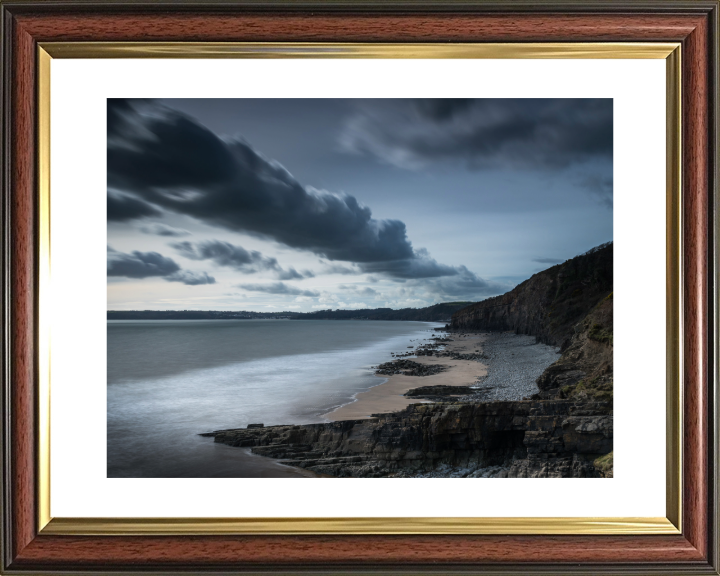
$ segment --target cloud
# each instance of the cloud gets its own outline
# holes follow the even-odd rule
[[[189,231],[177,228],[161,223],[154,223],[139,227],[139,230],[144,233],[149,234],[167,237],[181,237],[191,235]]]
[[[240,246],[217,240],[194,243],[186,241],[169,244],[180,254],[186,258],[193,260],[209,260],[218,266],[227,267],[246,273],[253,273],[263,270],[273,271],[279,280],[299,280],[315,276],[311,271],[298,272],[292,267],[285,269],[281,267],[275,258],[263,256],[259,251],[249,251]]]
[[[164,278],[169,281],[181,282],[187,285],[193,285],[214,284],[216,279],[205,272],[198,273],[196,272],[182,270]]]
[[[439,264],[435,259],[431,258],[426,249],[418,249],[415,253],[415,257],[405,259],[360,263],[359,266],[363,272],[372,273],[381,273],[399,279],[436,278],[446,276],[456,276],[462,271],[461,268]]]
[[[411,285],[411,290],[421,289],[441,300],[455,299],[475,301],[507,292],[511,288],[508,284],[482,279],[463,266],[459,266],[457,276],[450,278],[440,278],[428,280],[421,283],[415,282]]]
[[[162,216],[162,212],[158,209],[150,204],[138,198],[120,193],[114,190],[108,190],[107,205],[107,217],[108,221],[123,222],[141,218]]]
[[[187,117],[152,101],[142,100],[108,99],[108,185],[120,189],[132,188],[141,183],[144,188],[189,189],[221,183],[232,176],[234,172],[230,149],[209,130]]]
[[[597,174],[588,174],[578,180],[579,185],[585,189],[597,199],[601,204],[607,208],[612,209],[613,205],[613,180],[612,176],[605,176]]]
[[[368,309],[369,305],[364,302],[352,302],[348,303],[344,302],[338,302],[336,306],[340,309]]]
[[[407,298],[402,300],[398,300],[386,301],[383,306],[396,309],[409,308],[414,308],[425,307],[431,305],[434,301],[432,300],[416,298]]]
[[[339,299],[336,295],[328,292],[323,292],[319,299],[318,300],[319,303],[337,303]]]
[[[563,262],[563,260],[551,258],[543,257],[539,258],[535,258],[531,260],[534,262],[546,264],[557,264]]]
[[[198,273],[182,270],[175,261],[156,252],[146,252],[134,251],[130,254],[120,252],[108,247],[107,266],[107,275],[111,277],[123,277],[137,279],[142,279],[152,277],[161,277],[167,281],[183,283],[189,285],[211,284],[215,283],[215,279],[205,273]]]
[[[260,292],[269,294],[288,295],[299,296],[316,297],[320,296],[320,292],[309,290],[302,290],[288,285],[283,282],[275,282],[277,283],[265,284],[240,284],[236,286],[242,289],[248,291]]]
[[[613,148],[613,99],[490,99],[410,100],[394,99],[362,101],[356,114],[348,120],[340,137],[340,144],[346,151],[370,155],[385,163],[408,169],[417,169],[434,162],[461,162],[472,168],[499,167],[559,168],[599,159],[611,161]]]
[[[352,268],[338,264],[325,264],[323,271],[324,274],[354,275],[358,275],[363,273],[363,271],[355,268]]]
[[[196,243],[192,243],[187,241],[170,243],[171,247],[184,257],[193,260],[209,260],[219,266],[228,267],[245,272],[255,272],[259,270],[276,270],[280,268],[276,258],[265,257],[258,251],[249,251],[241,247],[226,242],[215,240],[211,240]]]
[[[292,266],[287,269],[283,270],[279,270],[276,274],[277,278],[281,280],[300,280],[306,278],[303,274],[298,273]]]
[[[331,260],[353,262],[364,266],[364,270],[402,278],[431,277],[455,274],[454,268],[440,265],[420,250],[415,250],[407,236],[405,224],[401,220],[374,219],[370,208],[361,204],[351,195],[333,193],[302,185],[280,164],[264,157],[239,138],[220,138],[188,116],[153,102],[111,100],[107,103],[113,120],[108,123],[108,185],[110,190],[118,190],[151,208],[157,207],[196,218],[208,224],[273,240],[294,248],[309,251]]]
[[[362,296],[371,297],[376,297],[380,294],[375,290],[371,288],[367,287],[361,287],[353,285],[339,284],[338,289],[350,291],[358,295]]]
[[[414,101],[414,104],[420,114],[425,117],[437,121],[447,121],[464,112],[472,108],[478,102],[474,99],[447,99],[418,99]]]
[[[279,271],[277,274],[278,279],[283,280],[297,280],[305,278],[292,267],[288,268],[290,269]]]
[[[168,276],[179,271],[180,267],[175,261],[156,252],[144,252],[134,251],[130,254],[119,252],[108,247],[107,276],[121,276],[131,278],[163,277]]]

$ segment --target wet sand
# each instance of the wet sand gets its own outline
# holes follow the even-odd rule
[[[471,386],[475,384],[478,378],[487,375],[487,367],[482,363],[471,360],[453,360],[446,357],[422,356],[412,359],[415,363],[431,365],[442,364],[449,367],[445,372],[423,377],[401,375],[377,376],[388,381],[356,395],[356,401],[321,416],[331,421],[362,419],[372,418],[372,414],[400,411],[410,404],[422,402],[416,398],[403,397],[404,393],[413,388],[438,385]],[[473,334],[465,335],[451,334],[453,341],[445,343],[445,350],[460,353],[471,353],[481,349],[481,344],[487,335]]]

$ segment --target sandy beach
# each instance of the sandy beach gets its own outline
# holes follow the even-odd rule
[[[421,402],[416,398],[402,396],[410,389],[425,386],[443,385],[462,386],[473,386],[478,379],[487,375],[487,366],[483,363],[471,360],[454,360],[447,357],[427,356],[420,356],[412,359],[419,364],[432,365],[446,365],[448,369],[440,373],[422,377],[399,374],[388,376],[376,376],[388,381],[356,395],[356,401],[321,416],[332,421],[362,419],[372,418],[372,414],[398,411],[411,404]],[[452,341],[446,343],[444,351],[464,354],[482,351],[482,342],[489,336],[485,334],[452,334]]]

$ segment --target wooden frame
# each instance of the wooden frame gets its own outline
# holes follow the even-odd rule
[[[361,571],[605,572],[718,573],[717,376],[717,150],[718,2],[692,2],[567,4],[481,3],[435,4],[292,4],[119,2],[6,2],[2,4],[2,135],[3,413],[3,552],[0,567],[7,574],[116,571]],[[683,336],[683,474],[681,534],[614,536],[545,535],[341,536],[201,536],[73,536],[38,533],[37,391],[38,375],[38,207],[37,59],[40,42],[139,41],[256,42],[679,42],[682,46],[682,154]]]

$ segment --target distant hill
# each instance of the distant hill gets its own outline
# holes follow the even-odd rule
[[[162,320],[241,319],[280,319],[303,320],[324,320],[328,319],[347,320],[392,320],[442,322],[449,322],[451,317],[454,312],[467,306],[471,302],[448,302],[422,308],[408,308],[396,310],[389,308],[363,309],[357,310],[322,310],[309,313],[289,312],[211,311],[188,310],[176,311],[139,310],[133,311],[107,311],[107,320]]]
[[[437,304],[426,308],[408,308],[395,310],[387,308],[352,310],[326,310],[305,314],[299,314],[297,319],[331,319],[388,320],[425,321],[448,322],[454,312],[467,306],[471,302],[450,302]]]
[[[575,327],[596,305],[613,291],[613,243],[609,242],[571,259],[536,274],[507,293],[478,302],[457,311],[453,315],[451,325],[452,329],[471,330],[511,331],[535,336],[541,341],[549,344],[566,347],[569,343]]]

